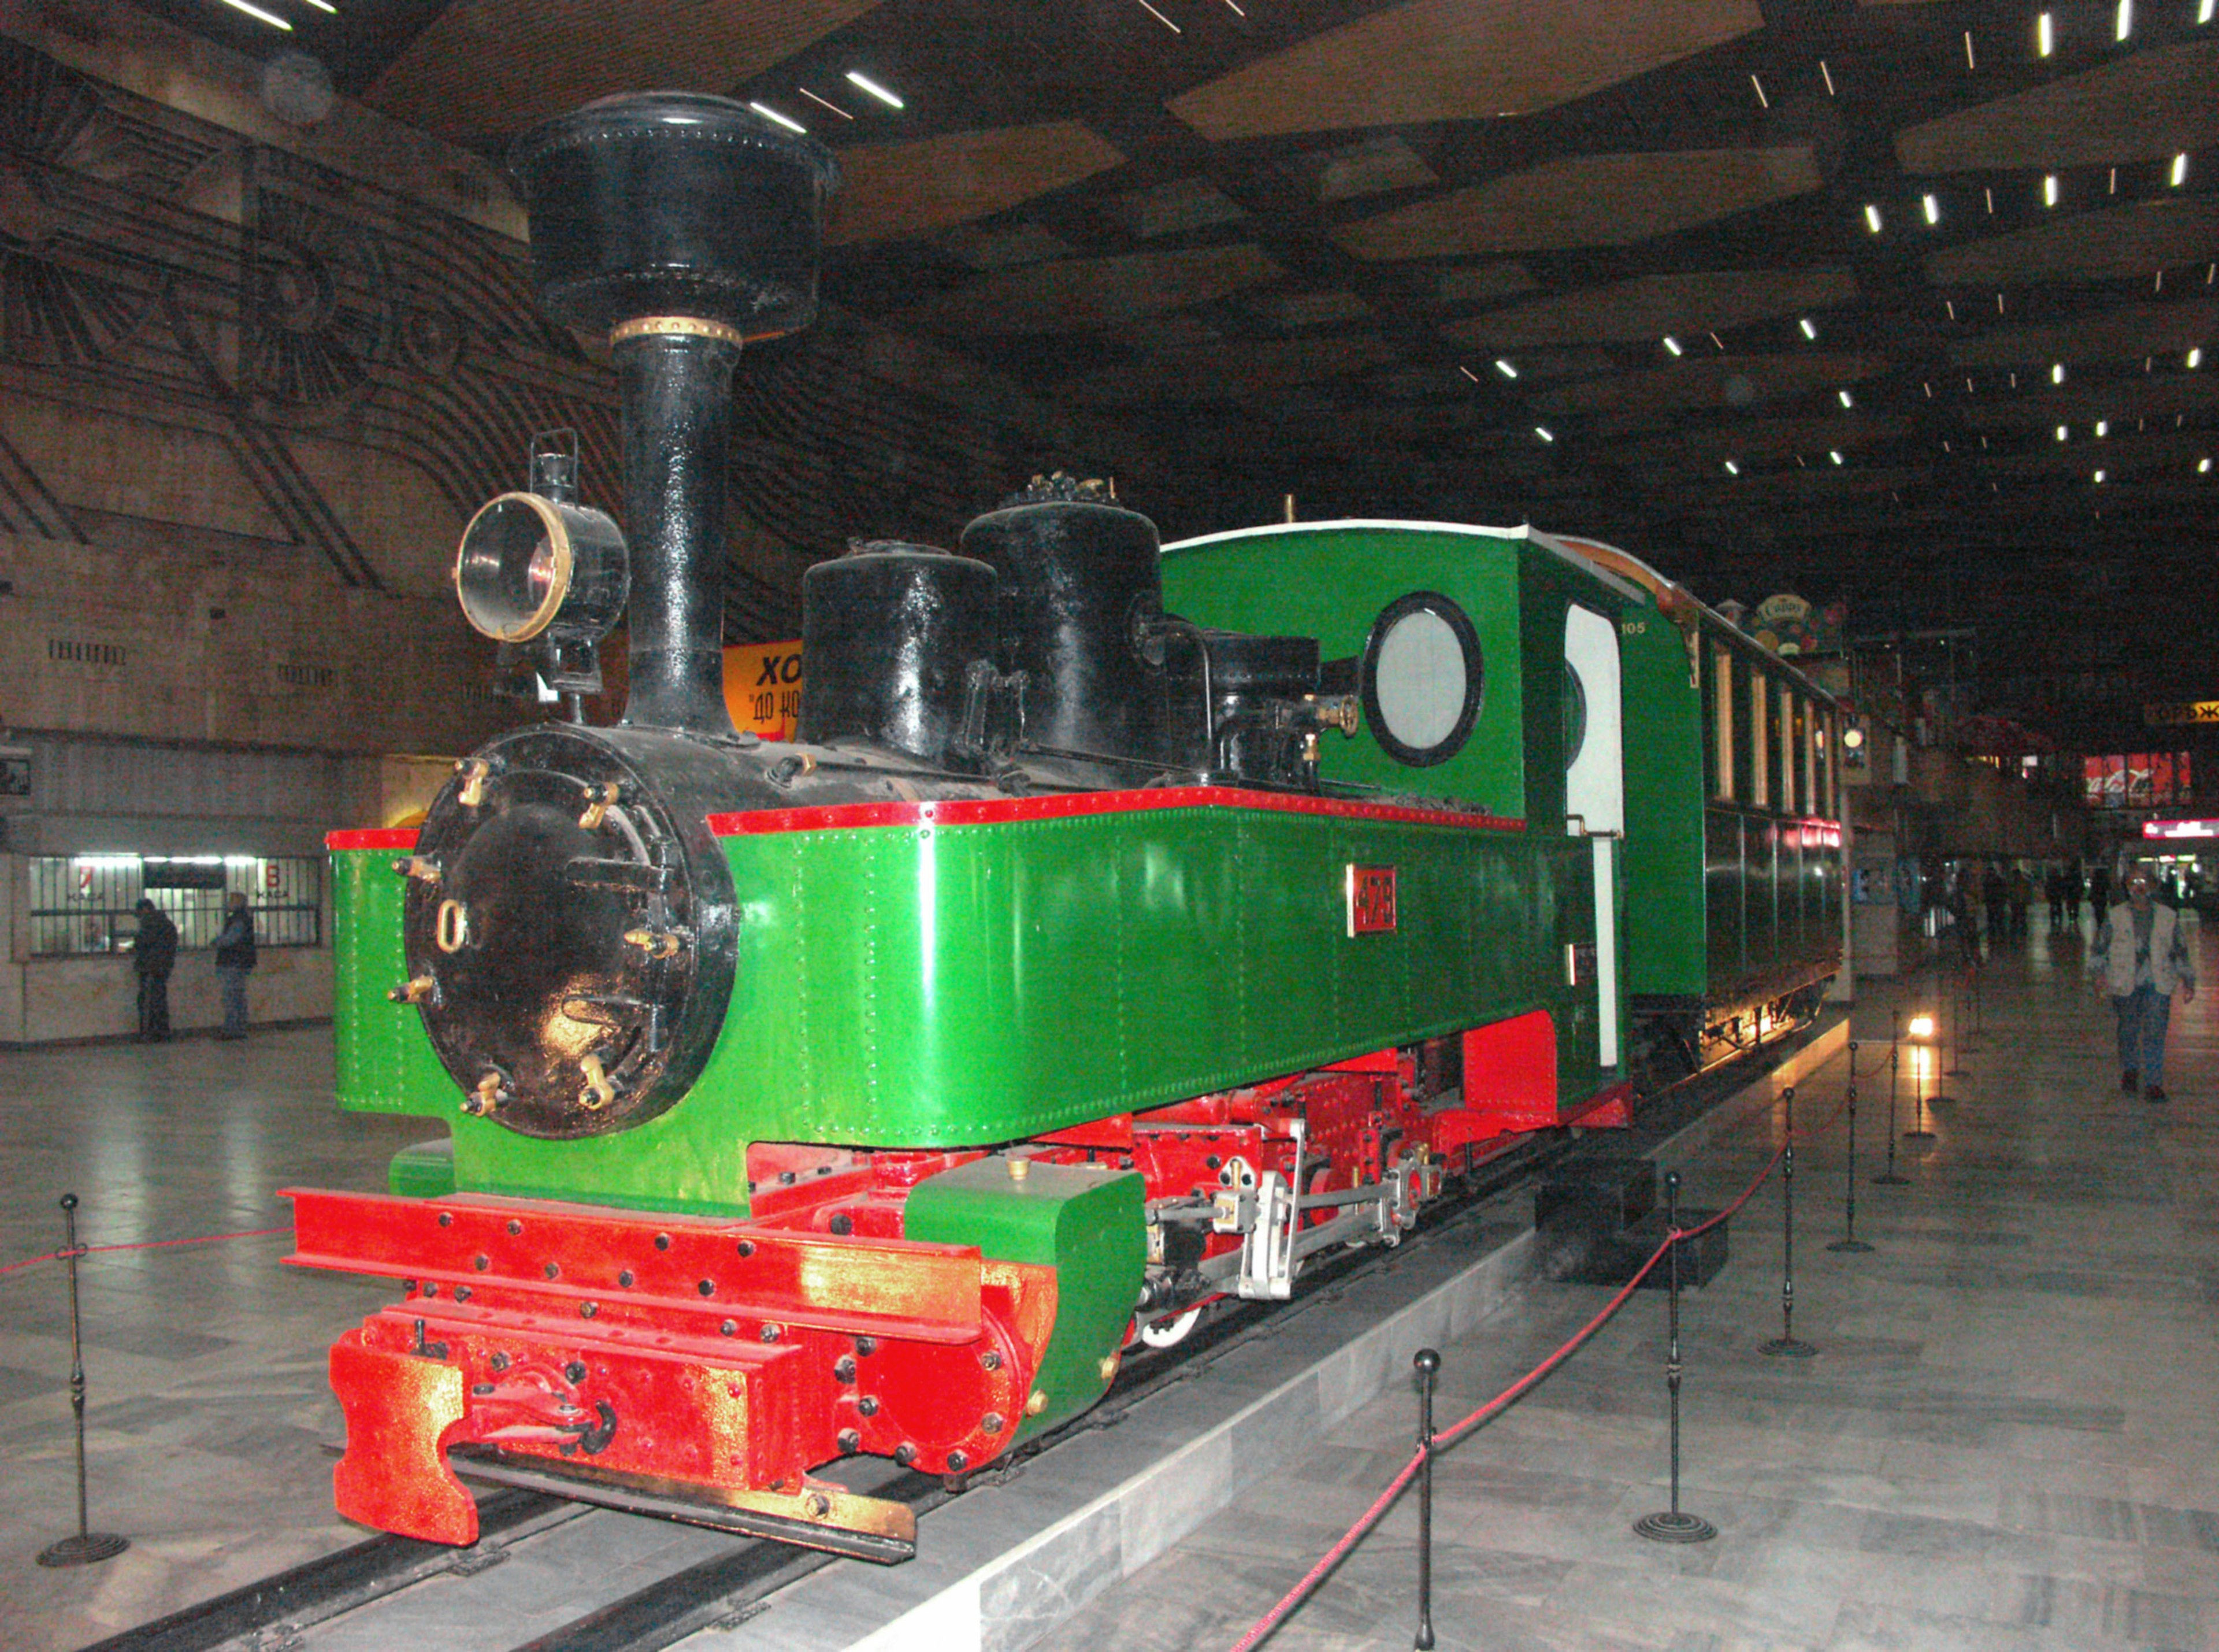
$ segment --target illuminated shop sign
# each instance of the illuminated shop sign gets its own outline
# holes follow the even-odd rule
[[[2219,838],[2219,819],[2146,820],[2141,825],[2141,833],[2145,839],[2171,841]]]

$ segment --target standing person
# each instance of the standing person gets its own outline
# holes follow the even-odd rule
[[[2084,891],[2084,879],[2080,863],[2076,860],[2069,865],[2064,874],[2065,898],[2065,921],[2067,926],[2077,933],[2079,921],[2079,910]]]
[[[138,1035],[142,1042],[168,1041],[171,1035],[167,985],[175,961],[179,934],[174,923],[144,896],[135,904],[138,926],[133,949],[138,983]]]
[[[1986,933],[1991,954],[1998,949],[2007,938],[2009,920],[2008,887],[1998,863],[1990,860],[1986,868],[1981,881],[1981,891],[1986,919]]]
[[[2010,912],[2010,936],[2014,943],[2023,943],[2027,938],[2029,913],[2033,896],[2033,883],[2023,867],[2015,862],[2006,879]]]
[[[256,966],[257,958],[254,928],[246,894],[236,891],[230,892],[226,922],[215,941],[214,960],[221,987],[223,1021],[219,1038],[236,1040],[246,1038],[248,1016],[246,990],[246,976]]]
[[[2090,877],[2087,893],[2092,920],[2100,927],[2110,908],[2110,867],[2107,860],[2098,864]]]
[[[2099,927],[2088,961],[2109,991],[2116,1016],[2123,1091],[2132,1094],[2140,1084],[2146,1101],[2162,1103],[2168,1099],[2162,1083],[2164,1051],[2172,994],[2178,989],[2185,1003],[2195,997],[2193,964],[2175,909],[2153,901],[2154,879],[2147,868],[2137,866],[2130,869],[2125,882],[2126,900],[2110,909]]]

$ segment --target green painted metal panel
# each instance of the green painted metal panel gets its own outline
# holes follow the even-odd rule
[[[394,1196],[406,1197],[442,1197],[455,1192],[454,1148],[451,1138],[411,1145],[395,1154],[388,1168],[388,1189]]]
[[[1034,1385],[1047,1399],[1042,1412],[1025,1419],[1017,1438],[1042,1432],[1096,1402],[1109,1384],[1103,1363],[1119,1350],[1132,1317],[1147,1260],[1142,1179],[1137,1172],[1113,1172],[1106,1167],[1029,1163],[1022,1180],[1012,1178],[1010,1160],[998,1157],[973,1162],[923,1181],[908,1195],[903,1219],[905,1239],[977,1246],[989,1258],[1057,1269],[1057,1311],[1049,1344]]]
[[[1360,659],[1374,618],[1390,602],[1414,591],[1430,590],[1451,598],[1471,618],[1482,648],[1484,689],[1479,715],[1464,749],[1441,765],[1414,769],[1395,761],[1364,730],[1350,739],[1330,734],[1323,742],[1321,773],[1329,780],[1478,802],[1502,816],[1526,816],[1523,692],[1519,630],[1518,568],[1529,542],[1510,535],[1415,525],[1383,524],[1261,530],[1165,550],[1162,567],[1167,609],[1200,624],[1249,632],[1317,637],[1326,661]]]
[[[1634,896],[1626,910],[1625,979],[1629,993],[1697,997],[1706,981],[1704,810],[1701,699],[1684,632],[1653,609],[1630,610],[1620,624],[1625,734],[1626,881]]]
[[[415,1008],[395,1005],[386,995],[407,978],[402,939],[402,908],[406,883],[393,872],[394,849],[339,849],[332,853],[334,914],[334,1024],[336,1091],[340,1105],[351,1110],[403,1114],[436,1114],[460,1095],[444,1071]]]

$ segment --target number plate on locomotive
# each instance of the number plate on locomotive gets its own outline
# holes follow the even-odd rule
[[[1345,884],[1347,908],[1347,935],[1352,938],[1359,935],[1391,932],[1397,928],[1396,867],[1350,864],[1346,868]]]

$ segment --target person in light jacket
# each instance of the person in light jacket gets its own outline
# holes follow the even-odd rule
[[[234,891],[229,896],[226,923],[215,940],[214,961],[221,987],[223,1021],[219,1037],[228,1040],[245,1038],[248,1015],[246,991],[246,976],[255,966],[257,957],[253,922],[245,893]]]
[[[2123,1091],[2132,1094],[2139,1086],[2148,1102],[2165,1102],[2168,1098],[2163,1085],[2164,1052],[2172,996],[2177,990],[2185,1003],[2193,1001],[2196,987],[2192,960],[2176,909],[2153,900],[2154,879],[2147,867],[2135,866],[2125,879],[2126,898],[2103,916],[2087,961],[2110,997],[2116,1016]]]

